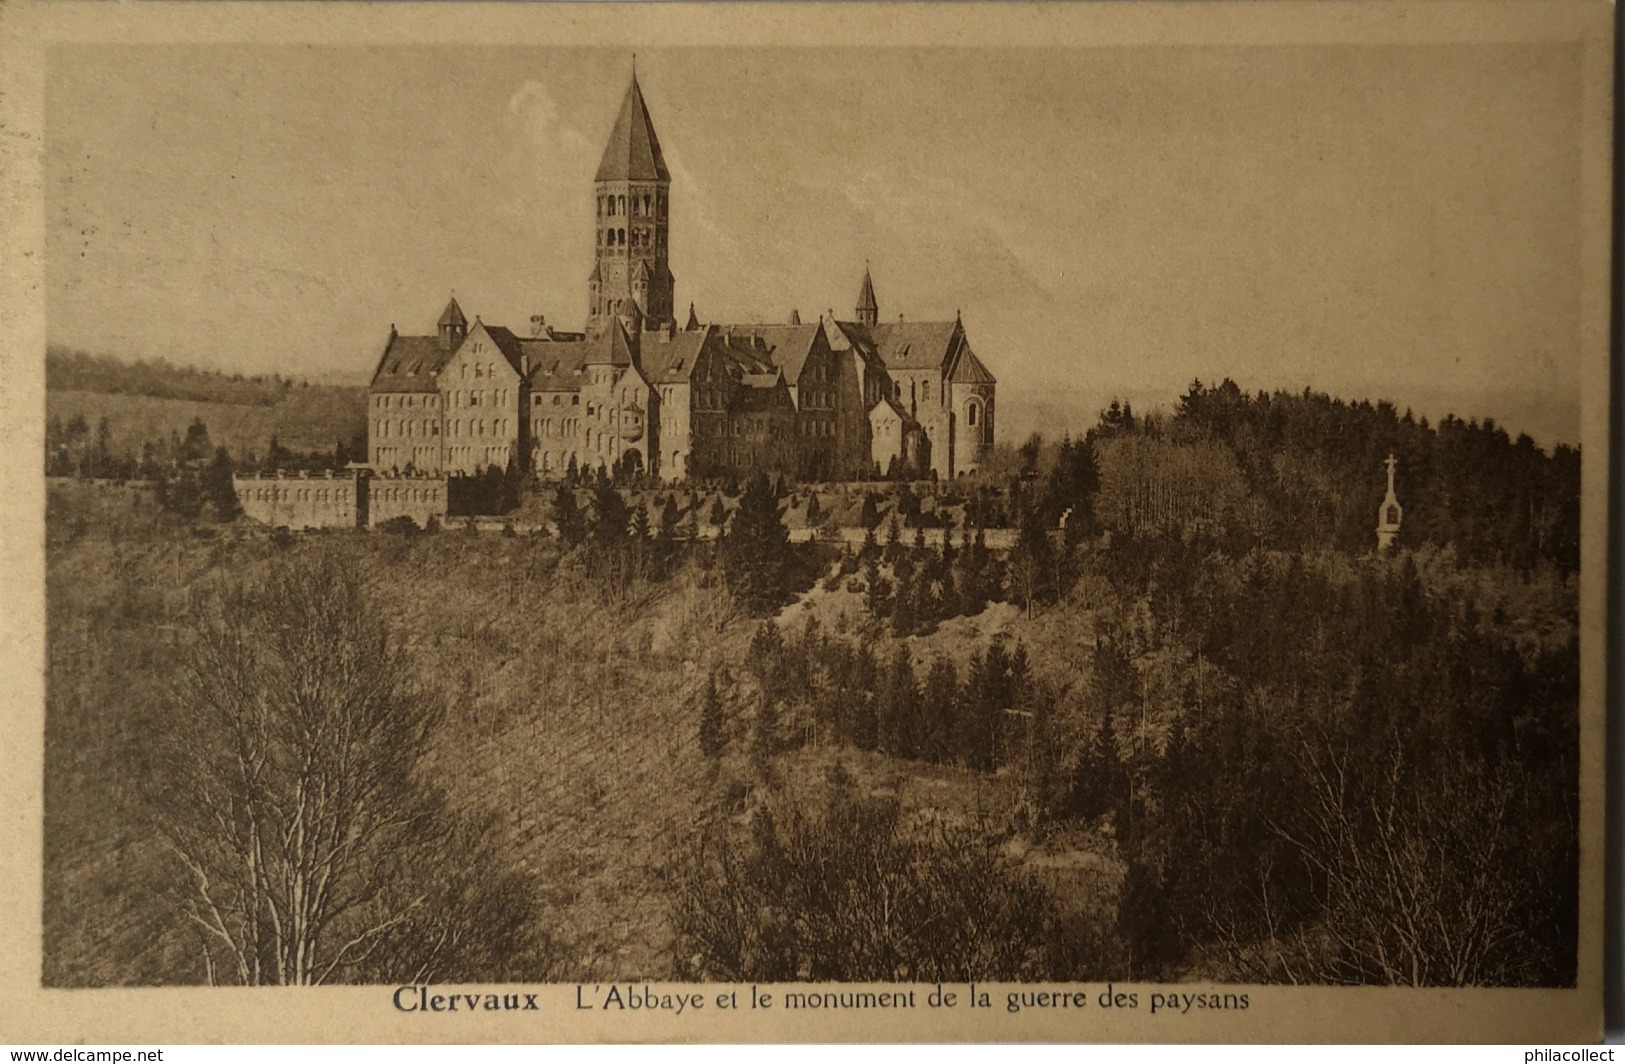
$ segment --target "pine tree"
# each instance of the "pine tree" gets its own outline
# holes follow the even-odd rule
[[[880,524],[880,518],[877,501],[878,497],[875,492],[866,492],[860,514],[859,525],[872,533]]]
[[[951,661],[940,656],[933,664],[928,674],[922,701],[922,714],[925,721],[922,740],[922,755],[939,764],[952,761],[959,723],[959,693],[957,673]]]
[[[1053,601],[1055,590],[1055,556],[1048,532],[1038,508],[1030,507],[1023,510],[1016,546],[1011,558],[1011,577],[1014,594],[1030,617],[1034,604]]]
[[[211,454],[209,432],[201,418],[195,417],[188,427],[181,451],[182,460],[188,462],[200,462]]]
[[[789,577],[793,561],[788,532],[780,520],[775,500],[765,475],[757,474],[746,486],[732,520],[722,537],[721,550],[724,576],[731,590],[749,612],[762,615],[776,608],[790,594]]]
[[[591,538],[595,546],[603,550],[618,550],[626,548],[632,516],[620,491],[606,479],[594,486],[593,495]]]
[[[921,755],[921,723],[920,700],[910,653],[906,645],[898,644],[889,673],[883,698],[885,727],[884,750],[893,757],[916,758]]]
[[[714,669],[707,677],[706,685],[701,694],[698,738],[703,755],[714,761],[720,759],[726,747],[725,721],[723,704],[717,688],[716,675]]]
[[[233,468],[229,453],[223,445],[216,449],[214,457],[204,476],[203,491],[213,505],[217,521],[228,524],[241,514],[241,509],[232,480]]]
[[[585,517],[578,505],[574,490],[568,481],[557,486],[552,504],[553,520],[559,535],[566,547],[572,548],[578,546],[585,540],[587,531]]]

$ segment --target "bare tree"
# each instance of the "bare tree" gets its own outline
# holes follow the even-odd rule
[[[1370,983],[1417,986],[1515,985],[1539,978],[1536,962],[1542,945],[1525,924],[1533,884],[1519,860],[1525,847],[1514,835],[1522,782],[1502,764],[1470,768],[1463,757],[1446,758],[1423,779],[1413,772],[1405,742],[1391,733],[1374,760],[1370,780],[1356,785],[1351,758],[1329,743],[1303,742],[1294,753],[1308,785],[1304,801],[1292,817],[1271,818],[1272,831],[1299,854],[1324,887],[1324,907],[1317,925],[1285,941],[1276,961],[1291,982]]]
[[[472,965],[487,980],[521,960],[523,933],[531,915],[518,881],[494,872],[485,836],[464,831],[421,769],[441,711],[411,686],[409,663],[378,617],[359,579],[336,562],[298,558],[275,569],[260,586],[234,588],[199,602],[177,696],[178,725],[165,741],[164,787],[155,804],[162,836],[188,875],[182,892],[184,915],[198,932],[209,983],[294,984],[441,977]]]

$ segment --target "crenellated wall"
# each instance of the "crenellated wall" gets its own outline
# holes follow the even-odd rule
[[[245,516],[271,526],[298,530],[314,528],[354,528],[357,524],[357,478],[355,473],[329,473],[271,474],[233,477],[233,485]]]
[[[374,476],[367,479],[367,503],[366,526],[371,528],[391,519],[403,516],[409,517],[421,527],[427,527],[430,517],[443,521],[447,513],[448,481],[446,477],[416,476]]]

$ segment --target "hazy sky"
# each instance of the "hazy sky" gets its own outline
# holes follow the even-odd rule
[[[1068,50],[640,48],[638,72],[673,178],[672,262],[679,306],[720,322],[850,315],[865,259],[871,262],[883,318],[946,318],[961,309],[973,346],[1000,380],[1002,433],[1085,425],[1113,394],[1170,399],[1193,378],[1235,377],[1247,389],[1313,385],[1349,397],[1388,397],[1431,414],[1491,415],[1546,442],[1579,435],[1579,52],[1564,45],[1073,48]],[[630,52],[598,49],[233,46],[67,46],[53,52],[47,94],[48,316],[51,339],[90,350],[225,368],[365,380],[393,321],[404,332],[430,332],[452,288],[468,313],[524,331],[533,312],[569,328],[582,323],[592,251],[592,175],[627,82]]]

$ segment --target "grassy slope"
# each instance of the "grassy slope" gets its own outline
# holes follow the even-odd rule
[[[274,434],[285,447],[305,451],[330,451],[337,442],[365,434],[365,389],[331,386],[312,386],[292,388],[279,403],[271,405],[217,403],[82,391],[47,391],[46,417],[58,417],[63,423],[82,414],[93,432],[103,416],[109,421],[113,453],[139,455],[143,442],[168,440],[172,432],[183,437],[193,418],[201,418],[208,428],[213,445],[225,444],[236,458],[252,450],[263,458]]]

